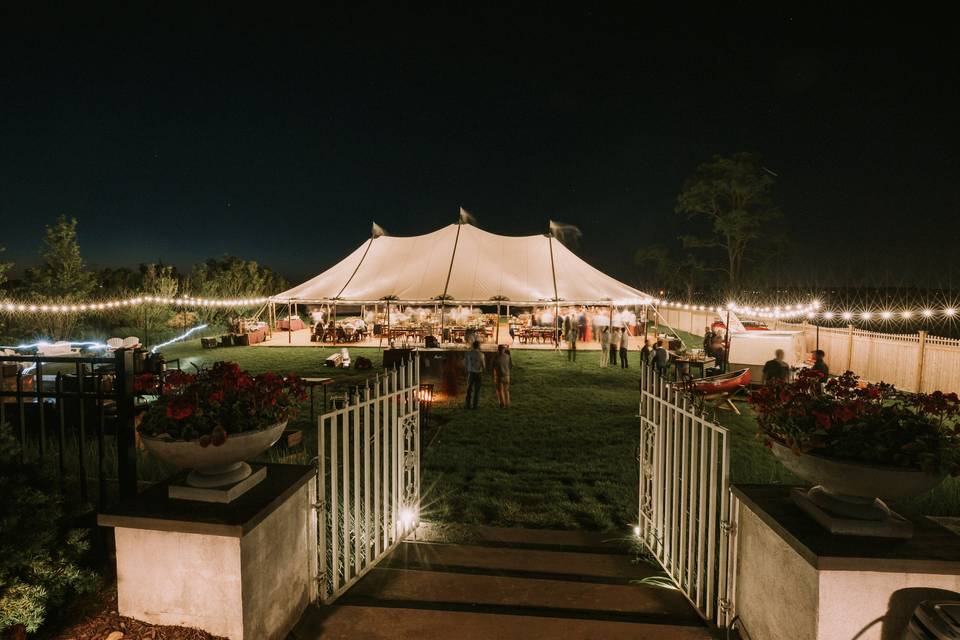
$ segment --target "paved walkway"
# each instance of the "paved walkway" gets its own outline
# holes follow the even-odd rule
[[[290,637],[295,640],[314,640],[320,638],[414,638],[421,640],[435,638],[472,640],[505,639],[546,640],[565,639],[700,640],[712,637],[681,593],[636,582],[658,573],[650,565],[633,563],[621,543],[595,533],[488,528],[478,527],[459,534],[455,543],[449,537],[421,528],[333,605],[310,608]]]

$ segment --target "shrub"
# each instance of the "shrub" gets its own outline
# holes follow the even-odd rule
[[[8,425],[0,426],[0,510],[0,633],[33,633],[40,627],[51,612],[58,610],[73,596],[93,591],[98,585],[98,577],[94,572],[82,567],[80,561],[89,547],[85,531],[69,529],[62,498],[56,482],[50,473],[39,465],[19,462],[19,445]]]

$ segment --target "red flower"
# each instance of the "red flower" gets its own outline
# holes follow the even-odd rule
[[[157,380],[155,375],[151,373],[147,373],[139,375],[135,378],[133,388],[135,393],[142,393],[155,391],[157,386]]]
[[[181,387],[191,383],[195,380],[195,376],[191,374],[185,373],[179,370],[175,370],[166,375],[165,380],[166,384],[172,387]]]
[[[210,402],[221,402],[224,397],[224,393],[222,389],[216,389],[210,393],[209,398]]]
[[[817,425],[827,430],[831,428],[832,425],[830,416],[828,414],[817,411],[814,411],[813,414],[816,420]]]
[[[174,420],[183,420],[194,414],[195,407],[188,399],[182,396],[178,396],[170,401],[166,409],[166,416]]]

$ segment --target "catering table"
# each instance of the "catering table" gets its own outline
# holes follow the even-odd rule
[[[277,329],[280,330],[295,331],[305,329],[305,325],[301,319],[297,317],[293,318],[285,318],[277,321]]]
[[[700,378],[704,378],[706,369],[715,366],[717,360],[713,357],[693,356],[681,356],[673,358],[673,362],[676,366],[677,377],[679,380],[682,370],[687,369],[692,375],[693,368],[699,368],[700,372]]]
[[[524,328],[521,328],[518,336],[522,344],[535,340],[542,342],[553,341],[555,335],[557,330],[551,327],[528,327]]]

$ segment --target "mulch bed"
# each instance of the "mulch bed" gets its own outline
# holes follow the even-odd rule
[[[72,618],[78,621],[49,636],[60,640],[227,640],[197,629],[184,627],[153,625],[131,618],[119,615],[117,609],[116,584],[102,591],[100,597],[87,605]]]

